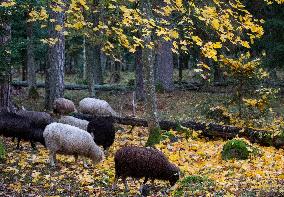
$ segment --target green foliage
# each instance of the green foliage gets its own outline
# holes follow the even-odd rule
[[[6,151],[5,153],[5,148],[3,143],[0,139],[0,161],[4,160],[5,159]]]
[[[171,140],[175,138],[176,137],[172,131],[170,130],[171,131],[166,131],[162,132],[161,137],[161,141],[165,140],[166,139],[170,139]]]
[[[205,177],[193,175],[192,176],[188,176],[183,179],[179,182],[179,184],[178,188],[174,191],[173,196],[192,196],[190,195],[198,196],[202,196],[206,194],[206,192],[209,192],[213,190],[215,186],[215,182],[212,180]]]
[[[193,131],[188,128],[184,127],[183,126],[179,124],[177,128],[176,127],[176,131],[178,131],[178,133],[183,134],[184,134],[185,139],[188,139],[190,137],[194,137],[192,135]]]
[[[284,28],[284,6],[282,5],[272,5],[270,6],[266,6],[266,9],[271,11],[262,14],[265,21],[264,26],[264,32],[265,32],[262,38],[259,41],[258,40],[256,46],[252,49],[257,50],[262,49],[265,51],[266,55],[264,59],[263,64],[265,67],[273,68],[277,67],[282,69],[284,65],[283,61],[284,57],[284,38],[283,34]]]
[[[251,155],[255,155],[259,153],[259,151],[255,148],[243,140],[239,139],[234,139],[229,141],[223,146],[222,155],[222,159],[225,160],[235,159],[240,160],[244,160],[248,159]]]

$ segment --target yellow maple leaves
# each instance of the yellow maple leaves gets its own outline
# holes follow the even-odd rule
[[[49,16],[45,8],[42,8],[38,11],[33,9],[33,10],[29,12],[29,17],[30,17],[28,21],[30,22],[33,21],[33,22],[36,21],[40,21],[47,20]]]
[[[215,49],[219,49],[223,47],[222,46],[221,42],[215,42],[217,43],[209,42],[207,43],[201,48],[202,52],[203,53],[205,57],[210,58],[211,58],[215,61],[219,60],[218,59],[217,54],[217,50]]]
[[[248,187],[252,189],[256,189],[260,188],[267,191],[279,187],[284,176],[284,152],[282,148],[278,150],[272,147],[261,147],[255,144],[252,144],[262,151],[261,155],[250,159],[241,161],[235,160],[223,161],[221,157],[221,150],[226,141],[220,140],[209,141],[198,137],[198,132],[193,131],[193,136],[186,140],[179,132],[171,130],[170,133],[179,137],[177,142],[171,142],[167,139],[158,144],[157,148],[165,154],[169,160],[179,166],[181,170],[182,178],[192,175],[196,175],[206,177],[215,182],[216,187],[210,187],[209,193],[221,191],[226,191],[228,195],[236,195],[238,190],[243,187]],[[119,190],[114,193],[108,189],[114,178],[114,153],[121,147],[129,145],[143,146],[147,139],[146,132],[141,128],[135,128],[131,134],[118,131],[114,145],[110,149],[109,156],[101,163],[96,166],[91,166],[91,160],[88,160],[89,168],[84,169],[81,161],[76,163],[73,156],[68,156],[58,155],[58,169],[51,174],[48,163],[48,151],[44,148],[40,146],[34,161],[31,152],[17,152],[9,149],[8,162],[3,167],[3,172],[11,175],[19,177],[17,181],[12,183],[6,180],[10,189],[15,192],[27,191],[31,183],[38,191],[31,190],[30,192],[39,194],[43,191],[53,190],[53,195],[63,195],[67,192],[79,192],[85,195],[90,195],[99,191],[101,196],[108,196],[123,195],[123,183],[119,184]],[[129,179],[130,191],[130,195],[137,194],[138,187],[141,183],[134,182]],[[160,181],[155,181],[155,185],[161,188],[168,188],[166,182]],[[19,169],[18,162],[19,158],[24,165]],[[171,193],[181,183],[177,183],[176,187],[172,188]],[[29,146],[28,143],[24,143],[25,148]],[[169,192],[168,196],[172,196]]]
[[[5,0],[7,1],[3,1],[0,3],[0,7],[5,7],[6,8],[11,7],[17,4],[16,3],[14,0]]]

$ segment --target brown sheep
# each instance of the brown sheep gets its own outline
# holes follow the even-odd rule
[[[145,177],[143,185],[150,179],[153,181],[156,179],[161,180],[165,180],[169,181],[172,186],[178,181],[179,177],[179,168],[173,164],[168,161],[168,160],[162,152],[158,150],[153,148],[143,147],[125,147],[118,150],[115,155],[115,181],[112,188],[114,189],[116,188],[116,184],[119,178],[123,180],[125,185],[125,189],[128,190],[126,179],[128,177],[137,178],[141,178]]]
[[[76,108],[73,102],[70,100],[63,98],[59,98],[55,100],[53,104],[53,111],[55,114],[66,115],[70,114],[71,113],[76,111]]]

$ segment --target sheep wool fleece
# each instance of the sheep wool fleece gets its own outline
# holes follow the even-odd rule
[[[83,120],[70,116],[62,116],[59,120],[58,122],[61,123],[66,124],[77,127],[83,130],[87,131],[87,129],[89,122],[85,120]]]
[[[60,123],[53,123],[49,125],[48,125],[45,130],[43,134],[44,138],[45,138],[46,146],[49,150],[55,153],[59,153],[71,155],[80,155],[88,157],[92,157],[92,155],[97,155],[99,161],[101,156],[102,158],[103,153],[100,147],[97,146],[93,140],[92,136],[86,131],[83,130],[76,127]],[[92,153],[92,151],[95,151],[95,153]]]

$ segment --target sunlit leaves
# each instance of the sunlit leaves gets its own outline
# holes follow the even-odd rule
[[[46,9],[45,8],[41,8],[39,11],[33,10],[29,12],[29,20],[27,21],[38,21],[47,20],[49,16],[47,13]]]
[[[6,8],[11,7],[15,5],[16,5],[16,4],[15,0],[4,0],[4,1],[0,3],[0,7],[5,7]]]
[[[215,61],[217,61],[218,57],[217,59],[217,51],[216,49],[222,48],[222,44],[220,42],[212,43],[214,42],[210,42],[206,43],[205,45],[203,45],[202,49],[202,53],[203,53],[205,57],[213,59]]]
[[[42,43],[47,44],[51,46],[54,45],[59,41],[58,38],[47,38],[45,39],[41,39],[41,41]]]

